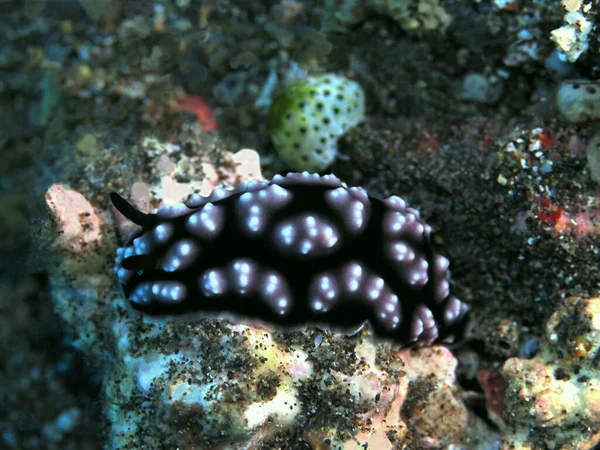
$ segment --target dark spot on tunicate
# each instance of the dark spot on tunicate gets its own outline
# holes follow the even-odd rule
[[[317,91],[315,90],[311,90],[310,93],[310,95],[314,97],[315,96],[317,95]]]
[[[291,120],[292,118],[292,114],[288,112],[285,117],[287,120]]]
[[[344,100],[344,96],[341,94],[339,94],[336,96],[338,100]]]
[[[299,130],[301,134],[306,134],[307,130],[307,128],[305,127],[300,127],[300,129]]]
[[[594,87],[590,86],[589,85],[586,89],[588,93],[593,94],[597,93],[596,92],[596,89]]]
[[[336,114],[336,115],[340,113],[340,109],[338,107],[334,107],[333,109],[333,113]]]
[[[322,102],[318,102],[316,105],[317,110],[322,110],[324,108],[324,104]]]
[[[326,89],[323,94],[325,96],[329,96],[331,93],[332,92],[328,89]]]
[[[330,118],[326,117],[325,116],[322,120],[325,125],[328,125],[330,122]]]
[[[292,135],[290,131],[287,131],[284,133],[286,137],[290,138]]]
[[[318,148],[314,150],[316,151],[315,152],[320,155],[323,154],[323,149],[319,148]]]
[[[326,79],[325,77],[324,81],[323,79],[324,83],[328,84],[331,83],[331,79],[327,77]]]
[[[302,109],[307,105],[303,102],[299,102],[298,105],[299,108]]]
[[[296,142],[296,143],[293,144],[293,146],[295,149],[299,149],[300,148],[300,144]]]
[[[314,131],[318,132],[320,129],[321,128],[317,125],[314,125],[313,127]]]
[[[584,375],[580,377],[576,380],[581,383],[585,383],[589,381],[589,377]]]
[[[321,143],[325,144],[327,141],[328,140],[324,137],[321,137],[320,140]]]
[[[349,114],[352,110],[352,108],[348,107],[347,110],[347,111]]]
[[[308,162],[309,158],[307,155],[302,155],[301,157],[302,161],[307,162]]]
[[[579,89],[580,87],[580,85],[578,84],[573,84],[573,89]]]

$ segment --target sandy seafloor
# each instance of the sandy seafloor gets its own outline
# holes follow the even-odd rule
[[[598,134],[600,74],[596,5],[580,1],[326,0],[269,1],[221,0],[51,0],[4,0],[0,6],[0,445],[6,449],[192,448],[316,449],[339,448],[369,448],[592,449],[600,440],[600,309],[598,301],[600,147]],[[115,389],[115,375],[128,380],[131,358],[154,351],[177,354],[176,343],[193,350],[193,334],[241,348],[240,331],[222,323],[168,324],[161,338],[140,336],[146,328],[112,303],[119,290],[110,264],[117,239],[108,193],[115,190],[130,198],[134,183],[153,206],[169,198],[164,176],[186,186],[207,176],[200,163],[211,164],[226,182],[237,182],[231,155],[244,148],[256,150],[264,178],[288,171],[271,144],[267,122],[269,102],[291,78],[335,72],[359,82],[366,93],[366,118],[338,140],[338,157],[328,170],[349,184],[363,186],[374,196],[402,195],[434,228],[436,242],[450,259],[456,295],[471,304],[474,326],[463,346],[435,347],[436,355],[395,353],[387,347],[379,348],[367,371],[385,393],[393,386],[401,404],[380,404],[381,392],[368,400],[336,387],[338,381],[355,374],[361,344],[335,333],[272,334],[282,360],[298,351],[305,357],[307,375],[284,369],[298,410],[284,421],[277,409],[257,425],[231,419],[250,404],[268,403],[280,393],[280,367],[261,369],[251,399],[239,394],[228,407],[169,403],[164,394],[188,364],[164,373],[159,386]],[[230,383],[257,357],[247,348],[230,358],[219,358],[220,346],[204,351],[193,370],[208,371],[207,364],[222,364]],[[81,236],[95,226],[105,241],[63,241],[71,201],[93,218],[80,220]],[[589,91],[565,106],[556,91],[575,82]],[[416,370],[411,383],[403,385],[394,362]],[[116,324],[126,323],[131,342],[117,344]],[[48,189],[57,184],[86,198],[66,197]],[[438,366],[456,357],[458,364],[442,377]],[[86,297],[86,311],[72,304]],[[89,251],[101,258],[89,263]]]

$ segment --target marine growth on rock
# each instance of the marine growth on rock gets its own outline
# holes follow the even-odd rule
[[[252,181],[232,190],[216,188],[208,198],[193,194],[184,204],[162,206],[153,214],[141,213],[115,193],[111,195],[115,208],[141,228],[117,254],[115,270],[132,305],[144,313],[167,316],[194,313],[209,317],[242,318],[285,327],[311,325],[349,329],[368,321],[376,335],[399,344],[427,345],[439,340],[450,342],[459,337],[464,327],[468,306],[451,293],[447,258],[435,253],[430,240],[431,229],[403,199],[393,196],[383,200],[370,197],[362,187],[349,187],[332,175],[321,176],[305,172],[273,177],[271,182]]]

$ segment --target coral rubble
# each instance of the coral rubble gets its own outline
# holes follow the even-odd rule
[[[539,353],[532,359],[510,358],[503,364],[502,375],[506,381],[506,392],[505,396],[507,429],[504,434],[503,448],[535,449],[550,445],[558,449],[590,449],[600,442],[600,375],[596,359],[600,346],[600,298],[585,299],[569,298],[549,319]]]

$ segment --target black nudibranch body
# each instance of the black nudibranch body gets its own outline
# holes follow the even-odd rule
[[[394,195],[384,200],[372,198],[360,187],[348,187],[333,175],[322,176],[305,172],[273,177],[272,182],[252,181],[231,190],[218,188],[208,197],[193,195],[183,204],[162,207],[154,214],[143,214],[116,194],[110,194],[115,207],[129,219],[142,227],[124,248],[118,248],[115,269],[131,304],[143,313],[168,316],[197,312],[212,316],[222,313],[288,327],[315,324],[351,328],[368,321],[376,335],[399,344],[428,345],[436,341],[451,342],[462,334],[469,307],[451,293],[448,259],[433,250],[430,240],[431,229],[403,199]]]

